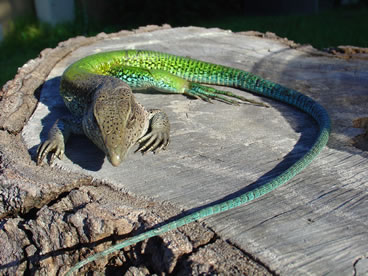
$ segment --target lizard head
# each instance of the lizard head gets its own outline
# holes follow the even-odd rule
[[[94,95],[87,119],[83,121],[83,125],[86,134],[98,147],[104,151],[108,159],[113,166],[118,166],[125,158],[129,150],[136,142],[137,138],[134,107],[135,103],[134,97],[129,86],[121,85],[117,87],[108,87],[109,89],[99,89]]]

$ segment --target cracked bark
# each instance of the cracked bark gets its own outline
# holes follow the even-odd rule
[[[101,183],[97,187],[85,186],[73,190],[51,204],[45,205],[37,211],[36,215],[29,216],[25,215],[26,219],[17,218],[4,220],[4,228],[0,233],[4,248],[2,252],[15,252],[11,254],[1,256],[1,264],[0,269],[10,274],[35,273],[42,275],[62,275],[74,263],[93,254],[101,251],[128,236],[138,233],[163,220],[154,212],[161,212],[162,206],[151,202],[149,211],[139,207],[140,203],[135,199],[126,195],[122,196]],[[148,240],[119,252],[110,255],[84,267],[82,271],[93,271],[101,273],[118,273],[129,275],[139,272],[143,275],[153,274],[198,275],[202,273],[237,273],[251,275],[272,275],[269,271],[250,259],[242,252],[219,238],[212,232],[199,223],[194,223],[189,227],[185,227]],[[165,213],[171,213],[177,210],[172,206],[166,205]]]

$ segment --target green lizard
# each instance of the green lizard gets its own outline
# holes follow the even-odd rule
[[[52,152],[50,163],[63,156],[66,141],[71,133],[83,133],[105,152],[112,165],[117,166],[123,161],[128,151],[136,144],[140,144],[138,150],[143,152],[150,151],[157,152],[166,148],[169,142],[170,125],[166,114],[158,109],[147,110],[136,101],[131,90],[151,87],[164,92],[185,94],[209,101],[214,99],[237,105],[238,100],[266,106],[235,94],[199,84],[199,83],[220,85],[238,88],[292,105],[312,116],[319,125],[319,135],[309,151],[284,172],[268,182],[235,198],[202,209],[126,240],[86,259],[76,264],[66,275],[69,275],[84,265],[110,253],[143,240],[166,232],[204,217],[231,209],[257,198],[273,190],[288,181],[307,166],[318,154],[327,143],[330,130],[330,119],[325,109],[310,98],[296,91],[266,80],[260,77],[238,69],[158,52],[133,50],[100,53],[86,57],[74,63],[65,70],[61,79],[60,92],[65,103],[72,115],[57,121],[49,132],[49,137],[38,149],[37,164],[42,163],[48,153]]]

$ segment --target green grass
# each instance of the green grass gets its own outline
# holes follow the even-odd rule
[[[57,43],[78,34],[77,30],[69,31],[74,28],[68,28],[72,25],[61,25],[54,28],[45,24],[39,24],[35,19],[31,19],[18,19],[12,27],[10,32],[5,37],[0,46],[0,66],[1,70],[0,79],[0,88],[8,80],[12,79],[16,73],[18,68],[30,59],[37,57],[42,49],[50,47],[55,47]]]
[[[294,16],[226,16],[211,20],[202,21],[200,20],[191,20],[187,24],[208,27],[217,27],[234,31],[241,31],[254,30],[262,32],[270,31],[275,33],[279,36],[288,38],[302,44],[310,44],[319,49],[341,45],[351,45],[363,47],[368,47],[368,9],[364,5],[363,7],[351,9],[342,9],[320,13],[316,15]],[[157,24],[162,22],[130,22],[130,26],[106,26],[102,27],[95,24],[90,26],[87,30],[80,21],[75,24],[65,24],[52,27],[48,25],[39,23],[34,19],[18,19],[12,27],[11,30],[0,45],[0,66],[1,70],[0,79],[0,87],[8,80],[13,78],[16,73],[17,69],[30,59],[37,57],[40,51],[45,48],[52,47],[56,47],[57,43],[77,35],[94,35],[101,31],[112,32],[122,29],[134,28],[144,24],[153,23]],[[175,26],[181,23],[168,22]]]
[[[210,22],[199,22],[200,25],[208,27],[218,27],[228,29],[235,31],[254,30],[262,32],[275,32],[278,36],[287,38],[301,44],[310,44],[319,49],[330,47],[335,47],[339,45],[351,45],[363,47],[368,47],[368,8],[345,10],[338,10],[325,12],[315,15],[293,16],[269,16],[263,17],[247,16],[229,17],[224,19]]]

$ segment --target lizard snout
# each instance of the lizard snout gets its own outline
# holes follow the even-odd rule
[[[121,148],[120,147],[117,147],[113,148],[108,148],[106,154],[107,157],[110,163],[115,167],[119,166],[125,159],[126,152],[121,150]]]
[[[122,161],[123,161],[121,157],[119,156],[121,155],[115,154],[110,154],[109,156],[109,160],[112,165],[116,167],[119,166]]]

